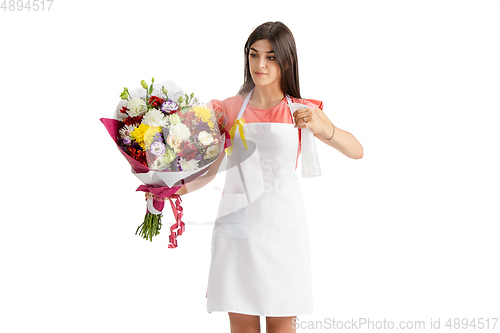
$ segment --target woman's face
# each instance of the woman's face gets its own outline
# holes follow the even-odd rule
[[[255,85],[258,86],[263,86],[276,85],[280,88],[280,79],[281,73],[279,65],[275,57],[274,51],[271,44],[268,40],[259,40],[251,45],[249,55],[249,64],[251,76]]]

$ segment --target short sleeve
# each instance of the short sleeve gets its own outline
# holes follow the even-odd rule
[[[296,104],[297,103],[300,103],[308,106],[314,109],[319,109],[323,110],[323,102],[318,100],[310,99],[295,99]]]
[[[227,116],[224,112],[222,106],[222,102],[219,100],[214,99],[207,103],[207,107],[212,110],[213,110],[216,117],[221,134],[224,134],[224,130],[227,122]]]
[[[215,111],[216,110],[221,110],[222,106],[222,104],[220,100],[219,100],[214,99],[207,103],[207,107]]]

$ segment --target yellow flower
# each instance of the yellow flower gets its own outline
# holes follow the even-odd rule
[[[200,118],[203,122],[207,122],[210,128],[213,129],[213,124],[214,126],[212,119],[212,115],[209,109],[205,107],[194,106],[193,109],[195,112],[196,117]]]
[[[136,142],[144,149],[144,136],[145,132],[149,129],[149,126],[148,125],[140,124],[135,130],[130,133],[131,136],[134,140]]]
[[[142,124],[140,124],[135,130],[130,133],[130,134],[134,140],[135,141],[144,149],[149,148],[149,147],[153,141],[154,135],[160,131],[160,127],[156,126],[150,126]]]
[[[144,141],[146,149],[149,149],[151,144],[153,143],[154,136],[159,132],[160,132],[160,127],[158,126],[151,126],[146,132],[144,136]]]

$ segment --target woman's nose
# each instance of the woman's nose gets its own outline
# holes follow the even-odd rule
[[[260,57],[258,61],[258,65],[260,68],[264,68],[266,65],[266,61],[265,57]]]

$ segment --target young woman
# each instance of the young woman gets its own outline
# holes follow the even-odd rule
[[[289,29],[281,22],[267,22],[256,28],[249,37],[245,45],[245,72],[244,83],[237,95],[222,101],[214,100],[210,103],[212,108],[225,112],[229,119],[228,124],[233,130],[232,147],[227,150],[227,168],[225,185],[212,235],[212,251],[207,290],[207,312],[217,311],[228,312],[230,320],[231,333],[250,332],[260,332],[260,316],[266,316],[267,332],[295,332],[293,319],[297,316],[313,314],[312,290],[310,267],[309,236],[302,196],[295,171],[300,151],[301,129],[310,128],[317,138],[350,158],[357,159],[363,157],[363,148],[353,135],[334,126],[322,110],[322,102],[310,99],[302,99],[300,95],[297,56],[294,38]],[[205,186],[214,178],[225,153],[211,167],[207,175],[181,188],[177,193],[181,195]],[[291,113],[288,103],[299,103],[309,106]]]

